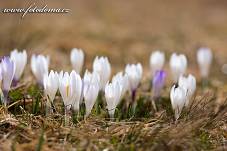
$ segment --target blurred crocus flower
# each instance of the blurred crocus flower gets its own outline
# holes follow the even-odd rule
[[[79,111],[79,104],[82,92],[82,81],[80,75],[78,74],[73,70],[70,74],[67,72],[63,73],[62,71],[59,75],[59,90],[61,95],[63,99],[64,104],[67,110],[71,109],[71,108],[76,111]]]
[[[181,76],[179,79],[178,86],[179,84],[179,87],[183,88],[186,92],[187,100],[186,98],[185,106],[188,106],[190,101],[196,90],[196,79],[193,75],[189,74],[188,77]]]
[[[100,77],[100,89],[103,90],[105,89],[105,86],[108,82],[111,75],[111,66],[109,62],[107,57],[96,57],[93,63],[93,71],[98,73]]]
[[[8,93],[10,89],[12,82],[15,72],[15,63],[8,57],[4,57],[2,60],[1,64],[0,65],[1,70],[2,74],[2,89],[4,97],[4,101],[3,99],[5,106],[8,102],[9,104],[7,97],[8,99]]]
[[[170,67],[173,79],[176,84],[178,80],[181,75],[185,74],[185,73],[187,69],[187,60],[186,56],[182,54],[178,55],[176,53],[172,54],[172,55],[170,59]]]
[[[79,74],[81,71],[83,67],[84,63],[84,53],[82,49],[73,48],[71,52],[71,63],[73,67],[74,70]]]
[[[3,79],[2,74],[1,61],[0,64],[0,99],[2,102],[3,98],[2,85],[2,81]]]
[[[95,72],[91,73],[88,71],[86,71],[84,75],[83,82],[83,95],[85,103],[86,109],[86,116],[88,116],[90,114],[93,107],[98,96],[99,91],[100,87],[99,89],[100,78],[99,75]]]
[[[210,48],[200,48],[197,53],[197,62],[198,62],[201,74],[201,75],[203,78],[207,78],[209,74],[210,66],[212,62],[213,56],[212,52]]]
[[[134,64],[130,65],[128,64],[125,69],[125,73],[127,74],[129,81],[129,88],[132,90],[130,91],[135,91],[139,85],[142,78],[142,75],[143,71],[142,66],[139,62],[138,64]]]
[[[43,83],[45,95],[47,96],[48,100],[47,106],[49,106],[50,107],[53,102],[59,86],[59,77],[58,73],[51,70],[51,72],[50,72],[48,76],[48,74],[44,75]]]
[[[120,101],[121,96],[121,92],[119,83],[115,82],[117,83],[108,83],[105,88],[105,96],[107,104],[107,108],[110,116],[112,119],[114,116],[114,115],[116,107]]]
[[[43,81],[44,75],[48,74],[49,62],[49,57],[46,57],[42,55],[32,55],[31,62],[31,68],[34,75],[39,85],[43,86]]]
[[[158,71],[162,70],[165,63],[165,54],[162,52],[158,50],[154,52],[153,52],[150,57],[150,67],[152,76],[154,76],[156,72],[157,71]]]
[[[27,53],[25,49],[23,52],[18,52],[18,50],[16,49],[12,51],[11,52],[10,57],[13,62],[15,63],[15,73],[13,81],[15,86],[19,80],[20,79],[22,75],[24,70],[27,63]]]
[[[181,87],[177,87],[175,84],[171,89],[170,96],[172,107],[174,111],[175,115],[175,119],[177,120],[178,119],[185,104],[187,97],[185,89]]]
[[[119,83],[121,94],[121,99],[123,98],[125,94],[129,89],[129,84],[128,75],[126,74],[122,75],[124,74],[121,72],[117,73],[112,79],[112,83]]]
[[[163,89],[165,82],[166,76],[166,72],[162,70],[158,71],[156,71],[156,72],[153,79],[152,83],[152,87],[153,97],[156,98],[160,97],[161,91]]]

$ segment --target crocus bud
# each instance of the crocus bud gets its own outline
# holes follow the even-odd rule
[[[118,83],[117,82],[115,83],[108,83],[105,88],[105,96],[107,104],[107,106],[110,117],[114,117],[114,115],[116,107],[118,104],[120,100],[121,94],[120,87]]]
[[[65,107],[69,110],[71,108],[76,111],[79,111],[79,104],[82,92],[82,81],[80,75],[78,74],[73,70],[70,74],[70,76],[68,72],[63,73],[62,71],[59,75],[59,89],[61,96],[62,96]]]
[[[170,59],[170,67],[173,79],[175,83],[176,83],[181,75],[185,74],[187,67],[187,60],[186,56],[182,54],[178,55],[176,53],[172,54],[172,55]]]
[[[2,71],[1,70],[2,74],[2,89],[5,100],[4,98],[4,104],[5,104],[9,103],[7,99],[9,90],[10,90],[10,85],[11,87],[12,82],[15,72],[15,63],[8,57],[4,57],[2,60],[1,64],[0,65],[2,67],[0,67]]]
[[[58,73],[51,70],[51,72],[50,72],[48,76],[48,74],[44,75],[44,78],[43,83],[45,95],[48,97],[50,102],[48,103],[53,103],[54,99],[58,89],[59,83],[59,78]]]
[[[212,62],[213,56],[212,52],[210,48],[200,48],[197,53],[197,62],[198,62],[201,74],[201,75],[203,78],[207,78],[209,74],[210,66]]]
[[[160,71],[156,71],[156,72],[153,79],[152,83],[152,87],[153,97],[156,98],[160,97],[161,91],[163,88],[165,83],[166,73],[165,71],[161,70]]]
[[[1,61],[0,63],[0,91],[2,88],[2,82],[3,78],[2,75],[3,77],[2,72]]]
[[[128,64],[125,69],[125,73],[127,74],[129,81],[129,88],[132,90],[130,91],[135,91],[139,85],[140,82],[142,78],[143,68],[142,70],[142,66],[139,62],[138,64],[135,65],[135,64],[130,65]]]
[[[125,94],[129,89],[129,84],[128,75],[126,74],[122,75],[124,74],[121,72],[117,73],[112,79],[112,83],[118,83],[120,87],[121,95],[121,99],[123,98]]]
[[[49,62],[49,57],[46,57],[42,55],[32,55],[31,62],[31,68],[34,75],[39,85],[43,86],[43,81],[44,75],[48,74]]]
[[[83,95],[85,103],[86,109],[86,115],[87,117],[90,113],[93,107],[98,96],[99,91],[100,87],[99,89],[100,78],[99,75],[95,72],[91,73],[88,71],[86,71],[84,75],[83,82]]]
[[[15,63],[15,70],[14,81],[17,82],[18,82],[22,75],[24,70],[27,63],[27,53],[25,49],[23,52],[18,52],[18,50],[16,49],[12,51],[10,56],[11,60]]]
[[[73,67],[74,70],[78,73],[80,73],[83,67],[84,61],[84,53],[82,49],[73,48],[71,52],[71,63]]]
[[[157,51],[153,52],[150,57],[150,67],[152,76],[154,76],[156,72],[157,71],[158,71],[162,70],[165,62],[165,55],[164,53],[159,51],[158,49]]]
[[[186,100],[186,92],[184,88],[180,87],[176,87],[176,85],[174,85],[171,90],[170,95],[171,102],[172,106],[173,109],[175,114],[175,118],[176,120],[178,119],[185,104]]]
[[[105,89],[105,86],[109,80],[109,79],[111,75],[111,67],[107,57],[96,57],[93,63],[93,71],[98,73],[100,77],[100,89],[103,90]]]
[[[190,73],[188,77],[181,76],[179,79],[179,82],[178,83],[179,87],[183,88],[186,92],[187,94],[186,93],[187,98],[186,99],[185,106],[188,106],[190,101],[196,90],[196,78],[192,75]]]
[[[2,89],[2,81],[3,79],[2,74],[1,61],[0,64],[0,100],[4,99],[3,98]]]

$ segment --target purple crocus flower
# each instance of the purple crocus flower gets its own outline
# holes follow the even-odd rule
[[[2,83],[1,88],[3,92],[4,98],[4,100],[3,101],[5,105],[9,103],[7,97],[8,99],[8,93],[10,89],[15,72],[15,65],[13,61],[8,57],[4,57],[2,60],[1,64],[0,65],[1,70],[2,74]]]
[[[153,89],[152,90],[154,99],[155,98],[156,98],[160,97],[161,91],[163,88],[165,83],[166,73],[165,71],[161,70],[157,71],[156,72],[153,79],[152,84]]]

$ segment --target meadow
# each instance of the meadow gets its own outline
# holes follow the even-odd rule
[[[66,14],[28,14],[22,20],[20,14],[1,14],[0,41],[0,56],[9,56],[11,51],[16,48],[21,51],[25,49],[27,53],[27,63],[22,76],[16,86],[11,86],[8,98],[11,102],[5,106],[3,102],[0,108],[0,150],[9,150],[22,151],[27,150],[44,151],[49,150],[130,150],[225,150],[227,134],[227,84],[227,76],[223,71],[223,66],[227,60],[227,45],[226,41],[227,29],[227,3],[223,0],[217,2],[210,0],[200,0],[182,1],[178,0],[168,1],[143,0],[145,1],[134,0],[130,3],[125,1],[104,1],[96,0],[89,2],[79,0],[73,1],[69,0],[64,2],[48,0],[44,2],[50,7],[61,7],[69,8],[70,12]],[[54,102],[49,109],[51,112],[47,114],[47,97],[43,86],[39,84],[31,69],[31,59],[34,54],[39,55],[50,56],[49,69],[59,73],[63,70],[70,73],[73,67],[70,61],[70,53],[73,48],[81,48],[84,53],[84,64],[80,74],[83,79],[86,69],[90,71],[94,70],[93,63],[96,56],[103,56],[107,57],[111,67],[111,73],[109,81],[119,72],[124,71],[127,64],[141,64],[143,70],[141,79],[136,89],[136,94],[133,98],[130,89],[126,92],[117,105],[114,115],[109,115],[104,91],[100,91],[90,114],[86,116],[86,108],[84,103],[80,104],[78,112],[70,112],[66,119],[62,93],[58,90],[54,98]],[[187,67],[184,75],[192,74],[196,79],[196,90],[192,97],[188,106],[184,106],[177,120],[172,107],[170,94],[173,86],[177,82],[173,80],[169,63],[172,53],[183,54],[187,57]],[[150,64],[150,55],[157,50],[162,51],[165,55],[165,64],[162,69],[166,74],[165,82],[160,95],[153,105],[154,93],[152,86],[152,78]],[[207,47],[211,49],[213,57],[209,72],[209,76],[204,80],[201,76],[197,58],[198,48]],[[27,6],[28,2],[20,2],[15,0],[5,2],[1,2],[1,8],[9,7],[20,7]],[[130,106],[133,99],[136,103],[136,107]],[[37,5],[43,5],[43,1],[36,1]]]

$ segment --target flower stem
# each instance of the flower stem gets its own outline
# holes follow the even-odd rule
[[[3,90],[3,102],[6,107],[9,103],[8,97],[9,91],[5,90]]]
[[[202,89],[205,89],[207,87],[209,83],[207,78],[202,78]]]
[[[18,80],[14,79],[13,79],[12,83],[12,87],[16,87],[18,83]]]
[[[132,105],[133,115],[135,115],[137,103],[136,98],[136,89],[132,91]]]
[[[65,118],[64,116],[65,120],[64,118],[65,122],[65,126],[69,126],[70,122],[70,118],[71,114],[70,107],[66,106],[65,107]]]
[[[153,97],[151,100],[152,105],[156,113],[157,111],[156,102],[155,104],[156,101],[154,100],[158,100]]]
[[[48,116],[53,113],[52,103],[51,102],[49,98],[50,97],[47,97],[46,104],[46,116]]]
[[[103,93],[101,90],[98,95],[98,98],[95,105],[96,110],[96,114],[100,114],[101,112],[100,106],[102,109],[103,105],[103,98],[102,100]]]

